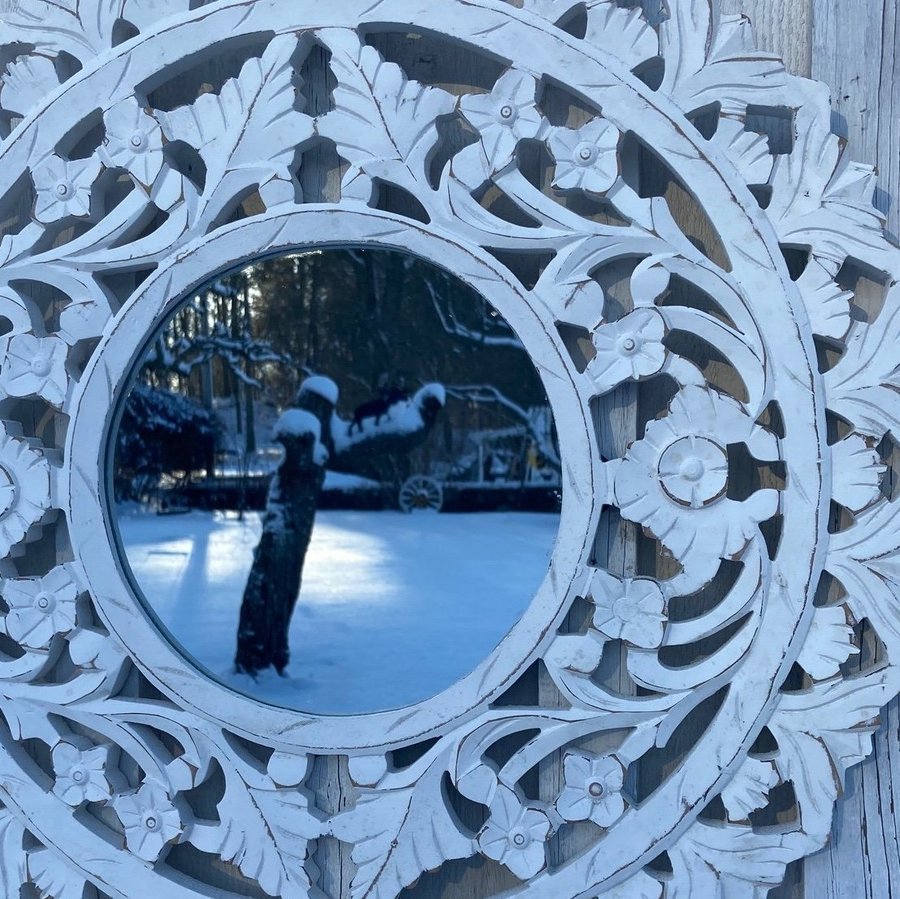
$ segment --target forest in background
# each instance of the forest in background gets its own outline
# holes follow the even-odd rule
[[[149,346],[123,413],[117,445],[117,495],[131,499],[165,475],[184,478],[216,471],[250,470],[272,456],[270,429],[280,410],[290,404],[301,379],[314,373],[332,378],[341,389],[337,412],[349,421],[362,406],[392,390],[395,397],[432,381],[445,385],[448,398],[444,414],[425,445],[408,458],[380,460],[366,475],[398,483],[411,472],[479,479],[486,474],[484,456],[477,453],[476,444],[490,438],[495,472],[514,477],[528,445],[533,443],[543,465],[556,466],[555,440],[545,393],[521,342],[488,302],[454,276],[411,255],[382,250],[339,248],[304,252],[265,260],[213,281],[179,308]]]

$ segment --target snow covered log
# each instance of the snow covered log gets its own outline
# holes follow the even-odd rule
[[[302,383],[293,406],[284,412],[276,423],[273,437],[284,446],[285,454],[270,484],[260,537],[243,595],[238,629],[235,670],[252,675],[273,665],[282,674],[289,661],[288,633],[290,620],[300,589],[303,565],[311,537],[317,504],[327,467],[352,474],[376,456],[406,454],[425,440],[446,400],[443,387],[437,383],[424,386],[411,398],[392,404],[381,416],[363,419],[355,431],[334,412],[339,394],[336,383],[324,377],[311,377]]]
[[[441,384],[431,383],[422,387],[411,397],[392,404],[379,416],[363,418],[357,427],[334,414],[330,421],[330,431],[332,458],[328,467],[333,470],[349,473],[364,473],[374,456],[404,455],[412,451],[427,438],[446,400],[444,388]]]

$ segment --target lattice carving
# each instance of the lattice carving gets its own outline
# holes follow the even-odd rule
[[[0,16],[6,67],[2,80],[0,311],[8,327],[0,342],[0,531],[3,614],[0,620],[0,878],[5,896],[32,882],[42,897],[264,895],[294,898],[322,895],[317,845],[334,838],[352,846],[354,899],[398,896],[428,871],[481,854],[503,891],[550,899],[599,895],[645,899],[759,895],[782,879],[785,865],[824,844],[845,769],[867,756],[879,708],[899,692],[897,601],[900,546],[897,504],[884,485],[884,458],[899,421],[900,253],[884,239],[871,168],[852,162],[833,133],[826,87],[789,75],[777,59],[757,51],[746,19],[712,16],[707,0],[669,0],[670,17],[655,26],[612,0],[526,0],[520,9],[494,0],[348,0],[324,4],[223,0],[204,5],[146,0],[19,0]],[[229,692],[192,666],[160,633],[124,575],[106,496],[107,443],[117,404],[145,340],[191,288],[262,253],[345,243],[406,250],[446,267],[489,299],[527,345],[554,407],[564,468],[562,525],[551,568],[523,617],[480,667],[435,698],[408,709],[336,719],[301,714]],[[350,756],[346,808],[324,810],[309,774],[321,757]],[[618,450],[604,434],[640,390],[656,403]],[[854,314],[853,268],[884,289],[883,310],[871,321]],[[333,83],[311,106],[299,72],[318,53]],[[643,556],[613,562],[607,548],[617,526],[642,536]],[[424,35],[457,67],[428,79],[429,61],[405,50]],[[788,145],[771,152],[758,110],[783,123]],[[383,207],[386,184],[415,200],[416,215]],[[878,635],[879,654],[851,668],[863,633]],[[216,79],[213,59],[240,55],[240,68]]]

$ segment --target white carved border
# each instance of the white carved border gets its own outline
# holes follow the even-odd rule
[[[671,16],[656,32],[635,12],[604,0],[585,3],[586,37],[576,39],[558,27],[579,4],[565,0],[526,0],[521,11],[496,1],[358,0],[298,9],[273,0],[221,0],[194,11],[175,3],[164,20],[153,3],[23,0],[0,27],[0,42],[35,49],[11,62],[0,86],[0,108],[24,116],[0,148],[0,199],[25,181],[36,188],[33,221],[0,242],[0,309],[10,321],[0,378],[8,424],[0,435],[3,560],[4,631],[22,652],[0,659],[1,732],[2,884],[33,881],[44,894],[65,899],[88,879],[112,896],[227,894],[180,874],[165,862],[171,845],[181,842],[231,863],[271,896],[316,897],[315,839],[331,835],[354,845],[352,897],[394,897],[426,870],[481,852],[546,899],[597,893],[654,899],[755,893],[779,881],[785,864],[823,844],[844,769],[867,754],[876,709],[899,691],[897,668],[882,664],[847,677],[839,667],[855,650],[847,618],[868,619],[891,654],[900,641],[891,613],[897,595],[898,505],[881,495],[877,441],[900,426],[896,355],[900,294],[894,287],[875,322],[851,322],[850,296],[835,281],[850,256],[897,281],[900,261],[871,205],[872,171],[849,162],[831,131],[827,92],[756,51],[744,20],[713,22],[708,0],[670,0]],[[210,276],[260,252],[350,241],[411,250],[450,269],[484,293],[519,333],[540,369],[562,436],[566,477],[562,526],[552,568],[527,612],[488,660],[437,698],[399,711],[333,720],[275,709],[229,692],[193,669],[156,629],[121,570],[103,488],[106,447],[115,407],[145,341],[180,297]],[[488,95],[425,89],[360,43],[357,28],[423,29],[511,63]],[[128,99],[183,60],[215,51],[219,39],[270,35],[267,48],[218,93],[165,113]],[[600,461],[588,403],[623,383],[662,375],[679,385],[669,407],[619,459]],[[619,140],[633,133],[668,165],[713,225],[729,263],[719,265],[688,241],[663,199],[640,197],[624,176]],[[651,531],[682,565],[670,579],[618,578],[589,566],[591,541],[604,503]],[[630,795],[624,771],[662,746],[700,701],[728,688],[720,709],[678,765],[641,803]],[[515,149],[521,138],[545,142],[559,187],[603,197],[626,222],[612,227],[578,215],[532,187],[517,168]],[[301,205],[288,159],[324,135],[348,164],[339,204]],[[313,35],[330,49],[336,109],[315,119],[294,108],[291,58]],[[757,459],[785,463],[786,485],[736,501],[724,495],[721,475],[708,475],[733,443],[745,443]],[[744,380],[745,401],[712,389],[694,364],[660,342],[672,330],[688,330],[714,345]],[[306,785],[310,754],[349,753],[354,805],[331,817],[318,809]],[[127,168],[136,190],[83,235],[55,234],[53,221],[66,214],[84,218],[102,171]],[[490,701],[539,655],[568,708],[490,706]],[[424,174],[437,118],[455,112],[480,133],[481,143],[455,152],[436,190]],[[45,447],[21,436],[14,397],[37,397],[71,417],[65,442]],[[608,322],[593,269],[630,254],[643,257],[630,282],[635,310]],[[748,106],[795,109],[794,152],[773,158],[746,124]],[[26,541],[50,549],[54,509],[65,514],[74,561],[58,563],[41,578],[15,576]],[[669,617],[670,605],[708,584],[722,558],[740,560],[743,572],[718,605],[695,618]],[[548,123],[534,101],[543,76],[562,86],[597,114],[578,130]],[[369,209],[374,178],[416,195],[431,219],[428,227]],[[591,678],[612,639],[627,647],[627,674],[650,695],[617,694]],[[800,819],[789,827],[755,830],[749,820],[774,787],[791,783]],[[556,254],[530,292],[484,248]],[[70,295],[57,331],[45,335],[39,309],[13,285],[41,281]],[[162,156],[163,138],[190,142],[214,174],[203,192]],[[66,159],[65,142],[101,98],[105,143],[87,159]],[[529,230],[490,215],[470,195],[487,178],[537,224]],[[187,793],[205,783],[215,762],[227,783],[217,822],[195,819]],[[158,269],[124,305],[93,275],[138,264]],[[556,321],[588,329],[598,355],[579,373],[561,346]],[[593,821],[592,840],[557,867],[547,867],[546,840]],[[722,315],[659,301],[674,277],[711,296]],[[447,776],[456,792],[486,809],[487,822],[476,834],[461,827],[444,793]],[[540,799],[524,795],[522,777],[537,765],[560,765],[560,792]],[[707,657],[673,668],[661,653],[722,634],[744,622]],[[256,185],[268,212],[221,228],[235,197]],[[127,242],[129,216],[141,217],[151,202],[169,216],[158,232]],[[587,596],[593,613],[583,630],[556,634],[574,596]],[[395,770],[385,750],[439,736],[415,764]],[[848,595],[820,608],[812,598],[823,569],[839,580]],[[660,54],[666,63],[662,85],[654,92],[629,72]],[[791,281],[778,244],[812,248],[803,276]],[[840,346],[844,357],[822,376],[817,369],[814,334]],[[706,141],[684,117],[712,106],[721,110],[715,136]],[[536,731],[502,766],[484,755],[498,740]],[[142,700],[127,677],[130,658],[166,699]],[[782,538],[771,561],[757,524],[782,514]],[[830,448],[826,440],[826,406],[848,422],[849,433]],[[827,534],[830,500],[856,515],[852,526]],[[780,439],[756,419],[772,400],[787,426]],[[62,84],[53,61],[64,50],[83,66]],[[141,33],[112,49],[113,24],[121,16]],[[764,725],[777,742],[777,753],[748,754]],[[803,690],[780,689],[795,662],[807,673]],[[644,867],[664,849],[673,870],[668,877]],[[270,117],[253,119],[243,96],[259,95]],[[772,198],[762,210],[747,185],[768,184]],[[89,771],[93,800],[72,780],[75,769]],[[715,798],[724,810],[710,822],[699,817]],[[231,731],[258,745],[255,753],[234,743]],[[152,830],[136,811],[153,807]]]
[[[314,752],[372,753],[432,736],[451,723],[463,721],[493,696],[506,689],[531,662],[548,629],[554,629],[584,580],[583,563],[599,512],[597,498],[604,495],[603,476],[587,413],[589,393],[577,375],[545,307],[526,298],[521,288],[489,255],[457,242],[453,237],[381,212],[308,206],[247,219],[189,245],[143,284],[118,315],[95,352],[71,402],[73,421],[65,454],[72,462],[63,472],[62,503],[78,526],[72,533],[73,548],[103,621],[125,646],[148,678],[196,713],[265,743]],[[109,468],[107,446],[114,437],[118,402],[129,386],[129,376],[145,351],[147,341],[188,293],[222,271],[263,255],[305,248],[354,245],[405,250],[441,266],[484,295],[515,330],[528,349],[559,419],[564,485],[564,498],[559,532],[550,567],[526,613],[492,653],[474,671],[438,695],[411,708],[359,716],[318,716],[268,705],[247,697],[229,696],[220,685],[198,672],[165,638],[146,607],[127,598],[140,591],[130,582],[117,541],[117,526],[107,502],[105,482]]]

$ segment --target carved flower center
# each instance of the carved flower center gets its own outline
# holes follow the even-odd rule
[[[49,357],[40,353],[32,359],[30,363],[30,368],[32,373],[38,376],[43,377],[47,376],[50,372],[51,368],[51,361]]]
[[[524,828],[515,828],[510,833],[510,841],[516,848],[520,849],[526,847],[530,842],[530,836]]]
[[[588,785],[587,791],[591,797],[598,799],[603,796],[605,789],[603,783],[599,781],[591,781]]]
[[[618,343],[619,352],[625,355],[633,355],[640,347],[641,343],[639,339],[631,335],[621,337]]]
[[[715,442],[705,437],[684,437],[677,440],[664,450],[659,460],[658,469],[662,486],[671,497],[680,503],[694,507],[711,502],[721,496],[726,486],[728,473],[728,460],[725,450]]]
[[[80,784],[86,781],[87,777],[86,771],[82,768],[74,768],[71,773],[71,777],[74,782]]]
[[[35,598],[35,606],[43,612],[50,611],[54,603],[52,597],[45,592],[39,592]]]
[[[71,184],[65,181],[61,181],[56,184],[55,191],[57,196],[61,199],[66,199],[72,195],[73,189]]]
[[[516,116],[516,110],[511,104],[505,104],[499,108],[499,118],[505,122],[512,122]]]
[[[638,610],[633,598],[626,595],[618,599],[613,605],[612,610],[614,614],[620,621],[627,622],[631,621],[636,615]]]
[[[158,819],[154,815],[150,814],[145,817],[144,821],[144,825],[147,830],[152,831],[157,831],[160,826]]]
[[[703,462],[700,458],[694,457],[689,457],[681,464],[680,471],[682,477],[689,481],[699,481],[705,472],[705,467]]]
[[[131,136],[129,140],[131,147],[136,150],[143,149],[146,143],[145,135],[140,132],[134,132]]]
[[[575,158],[581,165],[588,165],[596,159],[597,153],[597,148],[592,144],[586,142],[582,142],[576,147]]]

